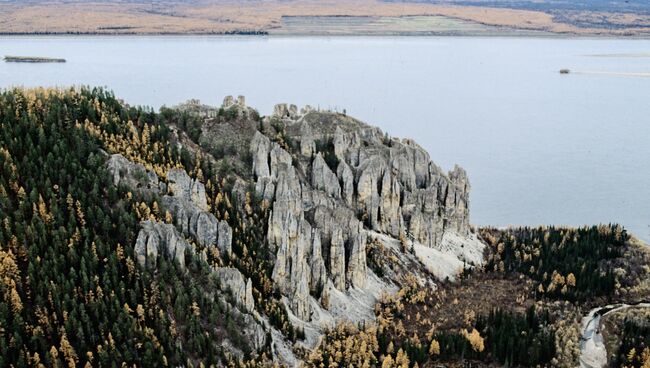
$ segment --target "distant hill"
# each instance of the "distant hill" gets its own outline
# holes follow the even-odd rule
[[[281,34],[304,34],[306,29],[313,29],[311,20],[318,21],[315,17],[353,17],[370,19],[391,18],[381,24],[390,24],[392,28],[383,31],[392,34],[403,35],[426,34],[450,34],[444,30],[432,27],[413,33],[413,24],[403,22],[396,26],[394,20],[408,16],[441,16],[463,22],[467,21],[493,28],[485,33],[492,34],[505,30],[523,30],[549,33],[629,36],[650,35],[650,2],[643,0],[577,0],[573,1],[555,0],[333,0],[325,2],[312,0],[245,0],[235,1],[213,0],[96,0],[91,2],[80,0],[71,0],[54,2],[42,0],[0,0],[0,34],[268,34],[282,29]],[[345,20],[356,21],[351,18],[342,18],[333,34],[364,34],[357,28],[350,28]],[[292,17],[307,18],[300,26],[288,29],[286,20]]]
[[[646,0],[523,0],[405,0],[381,0],[386,2],[403,3],[424,3],[442,5],[451,5],[476,6],[506,8],[541,11],[573,10],[578,11],[619,12],[650,14],[650,2]],[[241,0],[235,1],[215,0],[101,0],[94,0],[93,3],[116,4],[146,4],[155,6],[166,5],[211,5],[218,4],[251,3],[260,2],[253,0]],[[56,2],[45,0],[0,0],[0,3],[8,3],[20,5],[31,4],[51,4]],[[87,0],[67,0],[59,3],[74,4],[88,4]],[[355,1],[341,1],[341,3],[355,3]],[[283,2],[297,2],[289,0]]]
[[[447,5],[452,4],[470,6],[501,7],[506,8],[532,10],[550,12],[562,10],[587,11],[610,12],[618,12],[650,14],[650,2],[646,0],[626,0],[622,1],[606,0],[414,0],[409,2],[416,2]],[[401,2],[403,1],[385,0],[389,2]]]
[[[551,15],[554,22],[573,26],[583,29],[601,29],[613,31],[617,30],[622,31],[635,29],[630,33],[636,33],[640,29],[650,29],[650,1],[644,0],[625,0],[621,1],[609,0],[410,0],[406,1],[396,0],[384,0],[393,3],[414,3],[438,5],[448,5],[499,8],[540,12]]]

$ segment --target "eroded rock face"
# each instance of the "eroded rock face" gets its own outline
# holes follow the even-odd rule
[[[298,109],[296,105],[283,103],[284,104],[276,104],[274,107],[273,116],[279,118],[290,118],[294,119],[298,117]]]
[[[168,188],[172,195],[192,202],[195,205],[202,211],[208,211],[207,199],[204,185],[197,180],[190,178],[188,174],[182,169],[172,169],[167,174]]]
[[[369,232],[384,234],[394,239],[410,239],[429,247],[439,246],[446,231],[467,235],[469,230],[468,192],[469,186],[465,172],[458,167],[446,174],[431,161],[427,152],[410,140],[390,139],[378,129],[337,114],[305,110],[298,114],[297,109],[287,105],[277,105],[273,116],[284,125],[283,130],[295,145],[289,152],[258,131],[250,145],[256,189],[272,206],[267,239],[277,258],[272,278],[287,297],[291,309],[300,319],[309,320],[309,297],[318,295],[327,284],[343,292],[350,288],[363,289],[368,281],[366,250]]]
[[[257,179],[261,178],[268,177],[271,175],[269,164],[269,155],[271,148],[271,144],[270,139],[262,134],[258,130],[255,134],[251,142],[251,146],[250,151],[253,157],[253,173]]]
[[[250,279],[245,279],[245,278],[238,269],[229,267],[219,267],[214,269],[214,270],[221,284],[221,288],[225,291],[230,291],[237,304],[244,307],[246,311],[250,312],[254,310],[254,301],[252,291],[252,283]]]
[[[469,220],[469,205],[468,194],[470,190],[470,186],[466,171],[459,166],[457,164],[449,174],[449,178],[451,179],[451,186],[453,189],[447,196],[446,207],[449,209],[448,216],[452,219],[451,224],[460,234],[467,234],[470,225]]]
[[[228,108],[234,105],[235,103],[235,101],[232,95],[229,95],[225,97],[224,98],[222,105],[223,108]]]
[[[340,161],[339,165],[337,169],[337,176],[340,180],[341,184],[342,197],[348,207],[352,207],[354,200],[354,176],[350,167],[345,161]]]
[[[312,131],[308,124],[303,124],[301,127],[301,135],[302,139],[300,143],[301,154],[306,157],[310,157],[315,153],[316,149]]]
[[[327,282],[327,270],[322,255],[322,247],[320,237],[320,232],[316,229],[312,229],[312,244],[310,265],[311,271],[311,280],[310,289],[311,293],[317,295],[323,290]]]
[[[106,164],[107,168],[113,179],[113,183],[115,186],[122,184],[134,189],[135,190],[157,192],[161,189],[161,184],[157,175],[152,171],[148,170],[141,164],[133,163],[120,154],[114,154],[109,156]]]
[[[232,229],[226,221],[222,220],[218,222],[218,233],[217,246],[222,253],[230,255],[232,252],[232,237],[233,239]]]
[[[345,245],[343,241],[342,231],[337,227],[333,232],[330,244],[330,271],[331,277],[334,287],[340,290],[345,290],[346,286],[345,265]]]
[[[138,263],[142,267],[148,267],[152,268],[156,266],[158,256],[162,254],[170,259],[178,262],[183,269],[185,266],[185,250],[194,251],[190,244],[180,235],[173,225],[159,222],[147,221],[143,221],[134,247],[135,257]]]
[[[364,159],[362,164],[358,167],[357,190],[358,200],[357,207],[364,213],[364,218],[373,230],[381,230],[379,223],[379,216],[380,196],[379,192],[383,175],[386,168],[386,162],[379,156],[371,156],[370,158]]]
[[[310,312],[309,301],[310,280],[311,274],[308,261],[311,250],[311,241],[312,229],[309,223],[304,218],[301,196],[301,186],[294,168],[280,162],[281,166],[272,170],[278,174],[277,178],[273,208],[269,220],[268,240],[271,249],[277,249],[275,266],[272,277],[274,281],[285,295],[289,295],[294,313],[302,319],[309,319]]]
[[[246,107],[246,105],[245,96],[239,95],[236,99],[231,95],[225,97],[221,106],[222,108],[226,109],[230,108],[234,106],[241,107]]]
[[[464,234],[469,230],[468,194],[469,186],[465,172],[457,167],[447,175],[431,162],[427,153],[411,140],[400,140],[384,138],[372,128],[344,133],[339,128],[335,134],[334,144],[337,155],[346,158],[355,171],[357,200],[356,207],[363,212],[364,219],[371,229],[399,237],[404,232],[418,242],[434,247],[440,243],[443,233],[448,229]]]
[[[357,288],[364,288],[366,284],[367,271],[366,256],[366,252],[367,236],[365,231],[361,228],[353,238],[347,271],[347,280],[350,285]]]
[[[243,203],[251,184],[269,207],[267,241],[269,250],[275,257],[271,279],[280,292],[295,326],[307,326],[313,332],[339,318],[361,321],[373,318],[372,307],[382,291],[397,290],[399,277],[418,266],[418,255],[435,268],[440,262],[429,257],[433,248],[450,247],[464,242],[469,230],[469,185],[466,173],[457,166],[448,174],[432,163],[427,153],[413,141],[390,138],[378,129],[337,113],[323,113],[307,108],[300,111],[293,105],[276,105],[274,116],[255,121],[249,116],[253,110],[245,106],[245,100],[228,97],[222,105],[235,117],[228,121],[207,119],[201,133],[202,147],[221,147],[228,144],[237,145],[237,156],[247,147],[251,160],[242,165],[248,172],[238,171],[233,193],[236,203]],[[217,247],[221,253],[231,254],[233,231],[225,221],[220,221],[208,212],[208,204],[203,184],[190,178],[184,170],[172,170],[162,179],[117,156],[109,161],[109,168],[115,182],[140,186],[161,196],[161,205],[172,214],[173,224],[144,222],[136,243],[136,257],[139,264],[152,268],[160,254],[183,263],[185,251],[197,252],[185,239],[190,240],[203,253],[210,247]],[[214,268],[223,290],[228,290],[242,311],[255,315],[251,281],[234,268]],[[402,268],[383,270],[380,278],[367,267],[366,253],[369,242],[381,242]],[[264,332],[257,323],[250,323],[250,336],[263,346]],[[418,242],[415,254],[404,252],[400,240]],[[305,344],[318,341],[317,336],[306,336]],[[458,261],[451,263],[446,271],[451,275]],[[447,248],[443,254],[456,254]]]
[[[191,237],[196,240],[199,245],[206,247],[217,246],[222,254],[230,254],[232,250],[232,228],[223,220],[219,221],[210,213],[202,210],[192,202],[180,197],[170,196],[164,196],[161,201],[164,207],[171,213],[177,228],[186,236]]]
[[[155,265],[155,256],[162,245],[167,245],[184,247],[187,243],[182,236],[194,238],[198,244],[204,247],[217,246],[221,253],[231,254],[232,245],[232,230],[226,221],[218,221],[208,210],[207,199],[204,185],[197,180],[191,178],[183,169],[172,169],[166,174],[167,185],[160,181],[156,174],[148,170],[142,165],[133,163],[119,154],[109,155],[107,162],[107,168],[113,177],[113,183],[126,185],[133,190],[144,191],[149,194],[163,195],[161,202],[162,206],[172,214],[174,224],[180,233],[170,232],[175,226],[159,223],[144,221],[138,239],[136,257],[141,265],[151,262]],[[149,254],[153,260],[147,261]],[[166,195],[168,190],[171,195]]]
[[[312,175],[311,184],[313,188],[324,191],[325,193],[334,198],[341,198],[341,190],[338,178],[331,170],[323,158],[321,154],[317,154],[312,163]]]

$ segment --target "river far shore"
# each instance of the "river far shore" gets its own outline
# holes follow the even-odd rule
[[[445,35],[456,36],[583,36],[650,37],[650,16],[641,14],[601,12],[579,12],[561,18],[549,12],[524,9],[496,8],[480,6],[440,5],[425,3],[388,2],[373,0],[334,1],[322,2],[298,0],[294,1],[272,1],[263,2],[223,3],[202,2],[153,4],[145,1],[88,3],[70,2],[52,4],[41,2],[8,2],[0,13],[0,35],[241,35],[373,35],[396,36]]]

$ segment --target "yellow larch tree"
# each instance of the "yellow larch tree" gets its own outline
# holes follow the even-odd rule
[[[440,346],[439,342],[435,339],[434,338],[431,342],[429,349],[429,354],[432,356],[436,356],[440,354]]]
[[[69,342],[66,335],[64,330],[62,334],[61,338],[59,351],[62,353],[65,360],[69,368],[73,368],[76,367],[76,363],[79,361],[73,347]]]
[[[384,368],[392,368],[394,365],[394,361],[391,355],[389,353],[388,355],[384,357],[381,367]]]
[[[474,351],[478,352],[482,352],[484,349],[484,339],[476,329],[472,329],[471,333],[466,330],[462,330],[462,333],[465,338],[469,341],[471,346]]]
[[[400,348],[397,353],[395,360],[395,364],[397,368],[409,368],[409,359],[407,354]]]

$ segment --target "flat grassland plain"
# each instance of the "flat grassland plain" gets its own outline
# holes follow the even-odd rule
[[[532,9],[493,7],[479,5],[391,2],[372,0],[328,0],[324,1],[302,0],[263,0],[239,1],[193,0],[188,1],[112,0],[82,1],[0,0],[0,34],[256,34],[357,35],[361,34],[394,35],[448,34],[457,35],[483,35],[526,32],[556,34],[628,36],[650,36],[650,14],[643,12],[589,11],[556,13]]]

